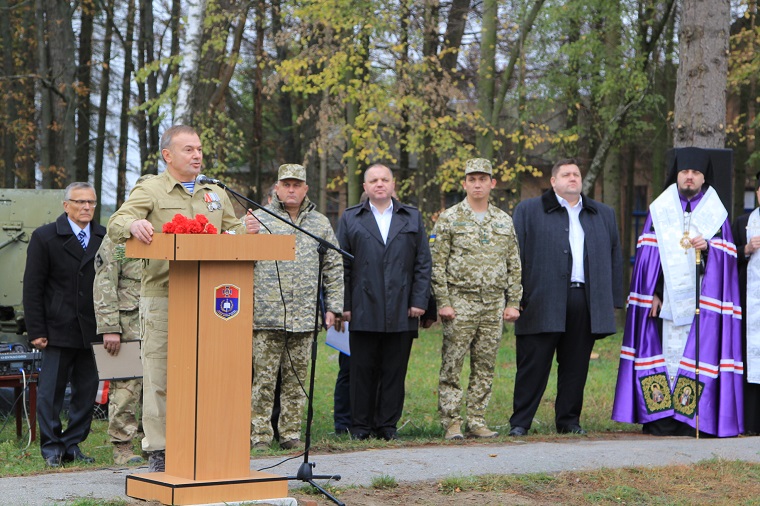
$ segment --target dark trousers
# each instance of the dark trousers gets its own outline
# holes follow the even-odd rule
[[[96,394],[98,387],[98,374],[92,348],[80,349],[66,348],[48,345],[43,352],[41,367],[38,381],[37,416],[40,432],[40,445],[43,458],[65,454],[87,438],[90,430]],[[71,387],[71,397],[69,407],[69,420],[66,430],[62,430],[61,413],[63,406],[66,387],[70,381]]]
[[[350,387],[350,356],[343,353],[339,353],[339,370],[334,390],[334,427],[336,431],[350,430],[351,425],[351,410]]]
[[[590,329],[590,320],[584,288],[570,288],[568,297],[565,332],[524,335],[518,335],[516,339],[516,351],[517,369],[514,394],[514,412],[510,420],[510,425],[530,428],[548,382],[555,350],[558,364],[557,387],[557,397],[555,403],[555,424],[558,429],[579,424],[583,401],[583,395],[589,367],[590,355],[593,349],[595,338]]]
[[[349,338],[351,351],[350,368],[350,397],[352,420],[352,434],[357,434],[374,432],[381,435],[390,431],[395,431],[396,425],[402,414],[405,395],[405,378],[411,349],[413,333],[409,332],[388,333],[366,332],[351,330]]]

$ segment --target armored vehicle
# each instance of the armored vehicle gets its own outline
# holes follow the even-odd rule
[[[22,295],[22,284],[25,267],[27,246],[33,231],[40,226],[54,221],[63,211],[64,190],[0,189],[0,272],[0,343],[27,343],[24,334]]]

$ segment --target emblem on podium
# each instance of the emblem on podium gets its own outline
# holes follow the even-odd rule
[[[225,320],[229,320],[238,314],[239,308],[239,299],[240,291],[238,287],[230,284],[231,285],[220,285],[215,288],[215,314],[219,317]]]

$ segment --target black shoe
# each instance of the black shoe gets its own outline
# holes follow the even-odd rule
[[[572,425],[557,427],[557,432],[561,434],[567,434],[586,435],[587,433],[580,425],[574,424],[576,425]]]
[[[76,445],[66,452],[62,459],[63,462],[74,462],[91,463],[95,462],[95,459],[84,454],[81,451]]]
[[[529,430],[525,428],[520,426],[513,426],[507,435],[514,437],[519,437],[526,436]]]
[[[380,431],[378,432],[377,437],[386,441],[398,440],[399,438],[396,430],[394,429],[385,429],[387,430]]]
[[[55,454],[44,458],[45,460],[45,465],[48,467],[60,467],[62,464],[62,456],[59,454]]]
[[[351,438],[355,440],[366,440],[370,438],[370,433],[365,431],[355,431],[351,433]]]
[[[154,473],[161,472],[165,472],[165,450],[158,450],[150,452],[148,461],[149,465],[149,472]]]

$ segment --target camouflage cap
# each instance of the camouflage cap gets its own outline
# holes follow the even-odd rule
[[[474,158],[466,161],[465,166],[465,175],[473,173],[484,173],[490,176],[494,175],[493,174],[491,161],[483,158]]]
[[[302,165],[296,164],[284,164],[279,167],[278,174],[278,180],[291,179],[295,179],[299,180],[306,181],[306,174],[305,169]]]

